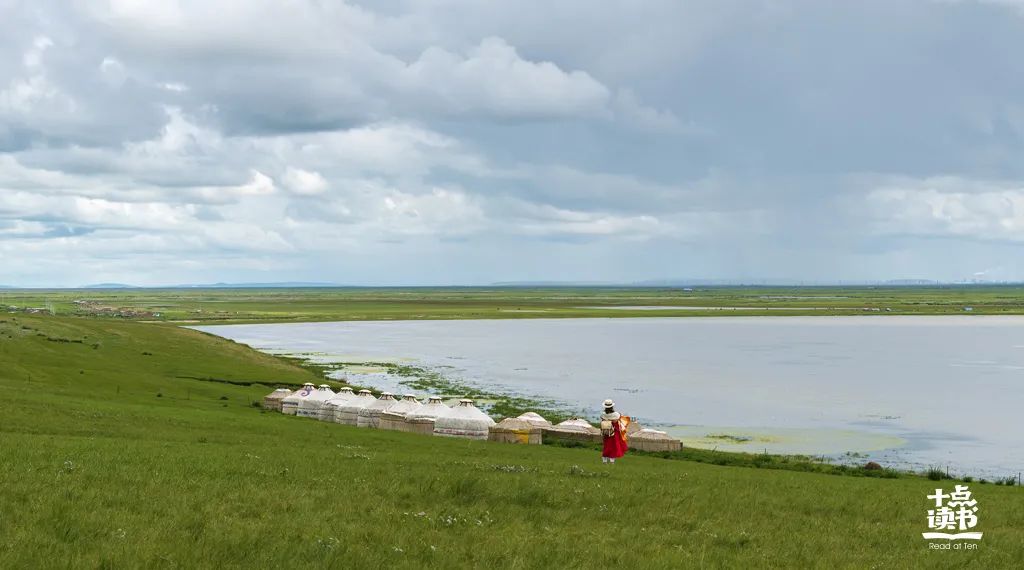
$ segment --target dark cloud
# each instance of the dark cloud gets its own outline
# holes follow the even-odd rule
[[[904,277],[1020,279],[1024,267],[999,261],[1024,239],[1024,63],[1014,56],[1024,45],[1024,8],[1012,1],[877,0],[840,4],[811,1],[629,2],[413,2],[402,0],[368,3],[175,1],[74,3],[0,2],[0,252],[5,284],[66,284],[101,280],[149,283],[203,280],[279,280],[279,276],[359,282],[427,282],[426,273],[466,282],[557,278],[627,280],[677,275],[732,278],[861,279]],[[324,257],[345,260],[325,268]]]

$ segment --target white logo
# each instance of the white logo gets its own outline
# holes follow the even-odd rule
[[[935,502],[935,508],[927,510],[928,528],[941,531],[948,530],[954,530],[965,531],[973,528],[978,524],[977,503],[967,485],[956,485],[955,490],[948,494],[944,493],[942,489],[936,489],[935,494],[926,496]],[[926,532],[921,535],[926,539],[946,539],[951,541],[963,539],[978,540],[982,538],[983,532],[961,532],[954,534],[943,532]]]

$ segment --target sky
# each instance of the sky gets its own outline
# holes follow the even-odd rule
[[[631,282],[655,279],[774,280],[828,282],[902,279],[1024,281],[1024,9],[1024,0],[783,0],[425,1],[229,0],[90,1],[0,0],[0,286],[70,286],[106,282],[152,285],[187,283],[311,281],[363,285],[483,284],[513,281]]]

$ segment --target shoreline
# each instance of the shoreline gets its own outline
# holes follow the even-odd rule
[[[761,452],[751,449],[729,449],[729,443],[742,443],[735,434],[759,432],[773,434],[789,431],[813,431],[796,428],[726,428],[711,426],[682,426],[639,422],[644,426],[668,431],[671,436],[676,428],[694,428],[707,433],[702,437],[678,437],[684,446],[682,452],[638,452],[645,455],[715,464],[801,471],[821,472],[838,475],[890,478],[907,477],[1003,484],[1004,479],[990,479],[934,466],[915,469],[903,465],[866,468],[868,464],[877,464],[871,451],[889,451],[897,447],[886,447],[870,450],[818,453]],[[538,413],[553,423],[577,417],[593,423],[595,416],[556,400],[492,391],[448,378],[439,372],[415,365],[376,361],[323,362],[314,360],[317,355],[309,353],[280,353],[259,351],[312,371],[327,381],[359,390],[365,388],[377,393],[388,390],[351,381],[349,376],[338,376],[348,370],[378,368],[397,380],[397,384],[415,391],[428,391],[451,401],[464,397],[473,399],[481,409],[498,420],[530,411]],[[695,440],[720,440],[721,445],[697,445]],[[555,445],[571,447],[588,446],[577,443],[549,442]],[[355,376],[366,373],[356,371]]]

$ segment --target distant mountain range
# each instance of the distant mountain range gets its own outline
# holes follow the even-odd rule
[[[613,282],[591,281],[515,281],[513,282],[496,282],[489,285],[495,287],[599,287],[622,286],[624,284]]]
[[[278,282],[256,283],[226,283],[220,282],[211,284],[186,284],[171,286],[171,288],[282,288],[323,287],[342,287],[343,285],[334,283],[318,282]]]
[[[101,283],[95,284],[86,285],[81,288],[85,289],[125,289],[140,288],[137,286],[128,284],[116,283]]]
[[[184,284],[160,286],[142,286],[120,283],[104,283],[85,285],[79,288],[84,289],[138,289],[142,288],[153,289],[203,288],[286,288],[309,287],[339,287],[340,285],[332,283],[310,282],[279,282],[257,283],[229,283],[220,282],[209,284]]]
[[[897,279],[893,280],[888,280],[883,283],[887,285],[903,286],[912,285],[938,285],[943,283],[937,281],[925,279]]]
[[[1000,282],[976,280],[968,281],[941,281],[926,279],[900,279],[869,281],[826,281],[779,279],[698,279],[666,278],[627,282],[577,281],[528,281],[496,282],[489,285],[495,287],[622,287],[667,288],[714,287],[825,287],[936,286],[983,285],[1001,285],[1012,284],[1015,282]]]

